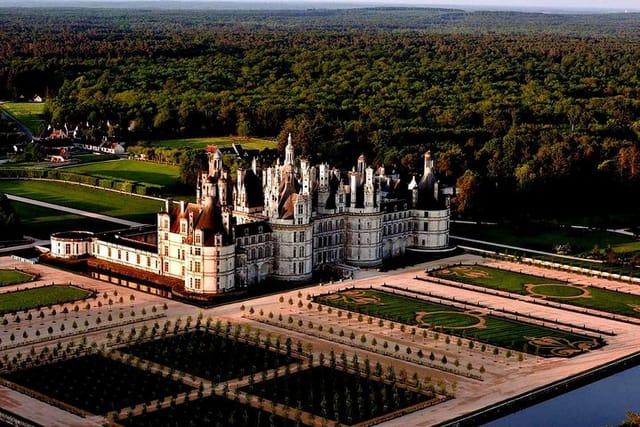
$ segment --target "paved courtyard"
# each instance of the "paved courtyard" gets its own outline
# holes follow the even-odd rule
[[[393,364],[397,372],[403,369],[410,376],[414,374],[444,384],[456,394],[454,399],[388,422],[382,425],[432,425],[482,408],[497,402],[633,353],[640,349],[640,326],[611,319],[607,316],[596,316],[539,304],[532,304],[528,297],[514,298],[504,294],[493,295],[468,288],[446,286],[433,281],[417,280],[427,278],[424,270],[455,263],[478,263],[585,284],[640,293],[633,285],[564,272],[462,255],[391,272],[357,271],[353,280],[312,286],[208,309],[203,309],[44,266],[21,263],[8,257],[0,258],[0,270],[17,268],[40,275],[39,281],[1,288],[0,292],[56,283],[71,283],[97,291],[98,298],[79,303],[79,311],[73,311],[74,302],[43,309],[44,318],[38,317],[39,310],[32,310],[32,319],[0,325],[0,358],[61,341],[79,340],[83,336],[99,345],[108,342],[107,334],[136,326],[191,316],[195,319],[200,313],[213,319],[251,325],[252,329],[301,341],[316,354],[333,350],[337,353],[344,351],[350,359],[355,352],[361,361],[367,358],[374,364],[378,361],[385,366]],[[392,329],[387,321],[380,325],[377,318],[369,323],[366,316],[359,322],[356,317],[318,309],[310,297],[351,287],[362,287],[389,290],[388,285],[402,288],[411,296],[413,291],[481,305],[489,310],[507,310],[574,326],[578,332],[582,327],[615,332],[614,336],[605,336],[608,345],[572,358],[545,358],[514,352],[509,358],[503,348],[497,356],[491,352],[492,346],[482,352],[478,345],[470,349],[466,338],[457,346],[458,337],[450,337],[449,343],[445,342],[446,333],[436,338],[434,332],[429,330],[425,337],[421,328],[413,335],[409,326],[403,332],[397,323]],[[105,421],[103,417],[82,418],[57,409],[5,387],[0,387],[0,406],[40,423],[48,425],[97,425]],[[416,356],[418,350],[427,355],[432,352],[440,359],[445,354],[449,360],[448,370],[430,367]],[[330,328],[345,331],[344,337],[329,333]],[[461,374],[451,372],[456,358],[460,364],[457,369]],[[464,375],[469,363],[475,376]],[[47,333],[49,326],[55,330],[52,334]],[[388,342],[388,349],[383,349],[383,342]],[[413,351],[408,357],[407,346]],[[96,325],[97,316],[103,321]],[[28,313],[19,313],[23,319]],[[281,314],[283,322],[276,321]],[[355,339],[349,339],[352,331]]]

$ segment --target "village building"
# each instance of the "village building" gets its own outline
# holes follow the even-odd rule
[[[283,281],[308,281],[316,270],[345,267],[379,267],[384,260],[400,256],[409,251],[428,252],[447,250],[449,246],[449,191],[441,189],[434,173],[434,161],[429,152],[425,153],[422,177],[407,182],[386,173],[383,167],[375,169],[361,155],[351,171],[343,172],[325,163],[313,166],[304,158],[296,159],[292,139],[289,135],[284,160],[262,169],[255,157],[250,168],[237,170],[235,181],[224,164],[221,150],[208,149],[208,170],[200,175],[195,203],[167,201],[163,210],[158,214],[157,228],[145,234],[134,231],[96,235],[87,249],[90,256],[100,261],[184,282],[184,291],[192,294],[209,295],[242,289],[272,279]],[[56,236],[60,243],[52,255],[69,256],[67,242]]]

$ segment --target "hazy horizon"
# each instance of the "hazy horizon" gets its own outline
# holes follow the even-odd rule
[[[185,5],[194,8],[201,6],[207,9],[230,9],[237,5],[237,9],[244,9],[257,8],[261,9],[312,8],[338,8],[380,6],[393,6],[458,8],[468,10],[501,10],[551,12],[569,11],[584,12],[592,11],[597,12],[640,12],[640,6],[636,0],[593,0],[589,1],[571,0],[533,0],[527,1],[505,0],[456,0],[452,1],[440,0],[280,0],[276,1],[268,0],[227,0],[223,1],[201,0],[97,0],[0,0],[0,7],[40,6],[53,7],[63,7],[67,6],[78,7],[87,6],[96,7],[153,7],[154,4],[163,8],[178,8]]]

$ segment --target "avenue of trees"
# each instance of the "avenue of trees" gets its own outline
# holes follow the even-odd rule
[[[637,15],[555,16],[438,10],[370,9],[363,11],[324,12],[196,12],[52,11],[0,11],[0,98],[45,94],[50,122],[99,125],[109,122],[108,133],[131,142],[170,137],[214,135],[277,135],[282,144],[290,131],[299,153],[346,168],[363,152],[372,162],[403,173],[421,171],[421,155],[427,148],[435,153],[441,180],[460,189],[455,206],[459,215],[475,218],[513,217],[524,211],[533,216],[555,217],[556,213],[597,216],[639,203],[628,196],[640,188],[640,41]]]

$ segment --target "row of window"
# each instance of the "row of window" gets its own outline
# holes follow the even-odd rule
[[[270,241],[270,235],[268,234],[262,235],[264,234],[259,234],[256,239],[255,235],[250,237],[238,238],[237,237],[236,242],[237,246],[242,246],[242,245],[246,246],[249,245],[249,241],[252,244],[260,243],[268,241]]]
[[[141,255],[138,253],[136,253],[135,262],[137,265],[141,265]],[[123,252],[120,248],[117,251],[117,259],[122,261],[123,257]],[[128,251],[124,251],[124,259],[126,262],[130,262],[130,254]],[[107,247],[107,254],[108,258],[113,258],[113,252],[111,247]],[[147,267],[151,267],[151,261],[152,257],[146,255],[146,263]]]
[[[315,247],[320,248],[334,245],[335,244],[342,244],[344,239],[343,234],[336,234],[334,239],[334,235],[322,236],[317,237]]]
[[[334,262],[341,262],[343,259],[343,248],[338,250],[332,250],[328,251],[316,252],[316,265],[319,264]]]
[[[316,233],[326,232],[330,232],[335,229],[337,230],[344,229],[345,225],[344,219],[328,221],[320,222],[316,223],[315,228]]]

